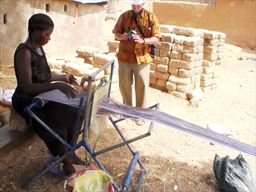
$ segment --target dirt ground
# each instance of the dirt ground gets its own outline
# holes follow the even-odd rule
[[[256,105],[255,101],[256,81],[256,60],[255,52],[232,45],[226,44],[223,62],[220,66],[220,77],[216,89],[207,91],[204,98],[199,104],[199,106],[192,106],[186,101],[152,88],[149,89],[149,106],[160,102],[160,111],[164,112],[206,128],[208,124],[213,123],[225,127],[231,137],[245,143],[256,146]],[[225,146],[194,136],[186,134],[171,127],[155,123],[152,135],[148,137],[136,142],[131,145],[134,150],[139,152],[142,161],[147,170],[142,187],[142,192],[219,192],[218,186],[212,168],[213,160],[216,153],[223,157],[227,155],[234,159],[240,152]],[[60,179],[48,173],[31,184],[28,189],[21,189],[20,185],[37,170],[42,163],[47,159],[48,155],[47,149],[38,137],[34,137],[4,156],[0,157],[0,192],[12,192],[16,191],[37,192],[54,192],[63,191],[63,181]],[[121,148],[101,156],[100,158],[116,182],[120,183],[130,162],[130,152],[125,148]],[[142,126],[136,126],[132,120],[126,120],[119,125],[126,138],[130,138],[147,132],[149,122]],[[112,144],[120,142],[121,140],[114,130],[112,125],[109,123],[102,131],[97,150]],[[9,88],[14,88],[15,82],[12,68],[2,68],[0,74],[0,87]],[[117,74],[115,74],[112,88],[111,97],[118,101],[122,101],[118,89]],[[247,154],[243,154],[255,174],[256,171],[256,158]],[[0,113],[8,113],[9,109],[5,107],[0,106]],[[85,159],[85,153],[83,149],[79,149],[78,154]],[[134,181],[129,191],[135,191],[135,186]],[[137,168],[135,175],[139,173]]]

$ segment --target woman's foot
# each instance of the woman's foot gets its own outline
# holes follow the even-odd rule
[[[76,172],[76,171],[70,160],[66,160],[63,164],[63,168],[62,166],[64,172],[66,176],[70,176],[72,174]]]

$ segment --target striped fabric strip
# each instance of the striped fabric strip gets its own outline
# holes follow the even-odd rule
[[[100,103],[98,107],[97,115],[111,116],[114,115],[121,115],[127,118],[138,118],[152,121],[161,123],[187,133],[207,139],[228,146],[232,148],[251,155],[256,156],[256,148],[250,145],[231,138],[206,129],[178,118],[160,111],[157,111],[152,109],[133,107],[124,105],[117,102],[111,99],[106,97]]]

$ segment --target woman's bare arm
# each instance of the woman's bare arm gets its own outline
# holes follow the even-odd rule
[[[44,83],[45,84],[32,83],[32,79],[31,58],[31,54],[29,50],[27,49],[23,49],[18,52],[17,52],[15,60],[16,60],[16,72],[18,84],[26,94],[33,95],[37,95],[43,92],[49,91],[51,90],[58,89],[65,93],[66,95],[70,97],[74,97],[77,95],[77,91],[72,87],[66,83],[62,82]]]

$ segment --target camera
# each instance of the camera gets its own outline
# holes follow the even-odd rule
[[[130,30],[128,33],[128,39],[129,41],[133,39],[132,35],[136,34],[138,33],[134,30]]]

